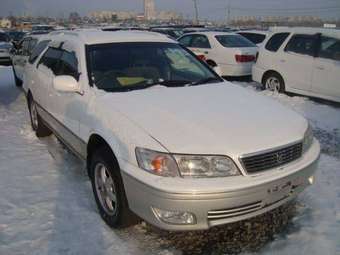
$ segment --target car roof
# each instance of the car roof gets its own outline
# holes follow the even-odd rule
[[[178,43],[164,35],[158,33],[146,31],[140,31],[132,30],[124,31],[126,30],[120,31],[122,30],[116,31],[102,31],[99,29],[78,29],[80,30],[66,31],[61,31],[51,32],[50,35],[55,36],[58,40],[70,38],[68,39],[75,39],[75,37],[78,42],[86,45],[103,44],[109,43],[132,42],[161,42]]]
[[[327,28],[319,28],[301,27],[271,27],[269,31],[273,33],[282,32],[296,33],[311,34],[322,33],[322,34],[335,37],[336,38],[340,39],[340,30]]]

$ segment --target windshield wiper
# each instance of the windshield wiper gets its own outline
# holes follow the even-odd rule
[[[208,78],[207,78],[200,80],[196,82],[191,83],[192,86],[204,84],[216,82],[222,82],[222,79],[218,77],[210,77]]]

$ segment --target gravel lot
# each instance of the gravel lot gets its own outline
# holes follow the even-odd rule
[[[302,254],[329,255],[340,254],[340,105],[338,105],[297,96],[280,95],[260,90],[256,83],[234,82],[261,95],[273,98],[304,115],[312,123],[316,136],[322,144],[322,154],[316,184],[308,189],[295,201],[264,215],[249,220],[211,229],[209,231],[182,233],[172,233],[156,230],[144,223],[122,230],[111,230],[103,222],[98,215],[88,178],[85,173],[84,166],[52,136],[44,139],[37,139],[31,129],[25,99],[22,90],[15,88],[11,67],[0,67],[0,227],[0,254],[8,255],[17,254],[155,254],[163,255],[180,254]]]

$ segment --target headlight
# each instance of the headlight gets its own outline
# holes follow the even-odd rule
[[[136,148],[136,156],[139,167],[153,174],[165,177],[174,177],[179,176],[179,173],[176,161],[175,160],[171,155],[167,153],[163,153],[150,150],[141,148]]]
[[[240,172],[231,158],[224,156],[215,156],[193,155],[171,154],[155,152],[147,149],[137,148],[136,153],[138,163],[141,168],[152,173],[163,176],[170,177],[182,176],[183,177],[202,178],[206,178],[236,176],[240,175]]]
[[[313,142],[314,137],[313,132],[313,131],[310,125],[308,125],[308,127],[305,133],[303,141],[303,152],[304,152],[308,151],[311,146]]]

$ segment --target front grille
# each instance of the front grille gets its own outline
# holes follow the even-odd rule
[[[302,143],[298,143],[287,147],[272,151],[255,155],[242,157],[241,162],[245,169],[249,173],[254,173],[282,166],[295,160],[301,157],[302,153]]]
[[[216,220],[223,219],[240,216],[259,210],[262,206],[262,202],[260,201],[258,201],[253,203],[244,205],[237,207],[230,208],[221,210],[209,211],[208,214],[208,219],[211,220]]]

